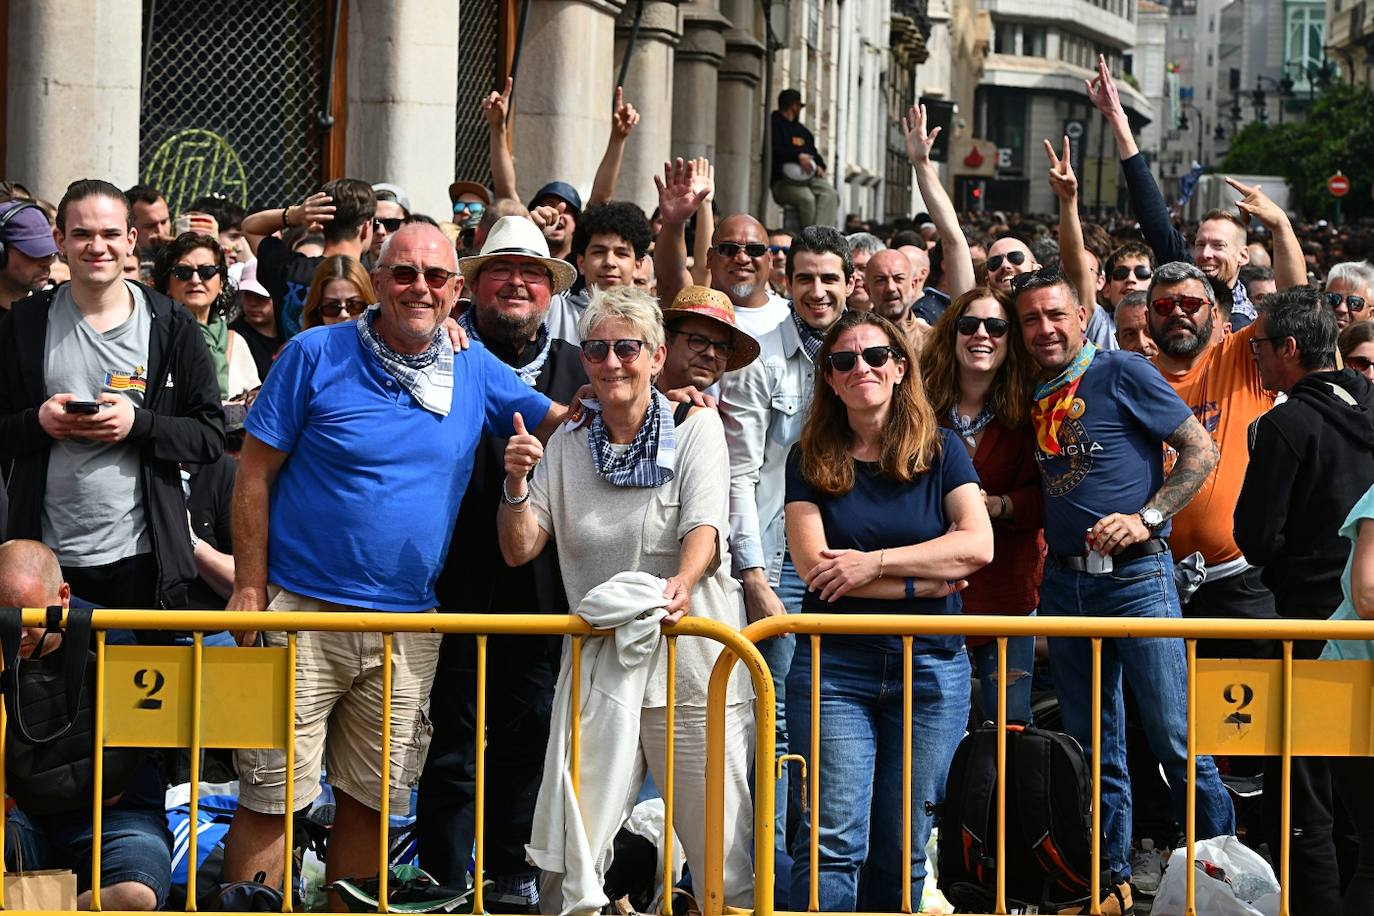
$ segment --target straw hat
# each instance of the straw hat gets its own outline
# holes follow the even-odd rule
[[[665,327],[675,319],[688,315],[696,315],[712,320],[730,331],[734,348],[731,357],[726,366],[726,371],[734,371],[747,365],[758,357],[760,350],[758,342],[738,327],[735,321],[735,310],[732,302],[724,293],[711,288],[692,285],[684,288],[677,294],[671,305],[662,309]]]

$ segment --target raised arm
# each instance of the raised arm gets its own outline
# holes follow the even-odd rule
[[[634,107],[623,99],[623,87],[617,86],[615,92],[615,102],[607,147],[597,171],[587,205],[591,206],[606,202],[612,199],[623,159],[625,143],[640,117]]]
[[[1227,176],[1224,181],[1243,196],[1236,204],[1244,220],[1256,219],[1269,230],[1274,242],[1273,270],[1277,289],[1281,290],[1307,284],[1307,270],[1301,247],[1287,215],[1275,202],[1262,192],[1261,186],[1247,186]]]
[[[335,209],[331,197],[322,191],[311,195],[301,204],[260,211],[250,214],[243,219],[241,228],[255,256],[262,238],[290,227],[327,223],[332,221]]]
[[[946,291],[953,298],[974,287],[975,283],[972,261],[967,241],[959,224],[955,210],[941,182],[935,165],[930,159],[930,152],[942,128],[937,127],[928,134],[926,130],[926,112],[924,106],[913,106],[902,123],[908,157],[914,170],[920,194],[935,225],[942,246]]]
[[[654,178],[659,197],[659,209],[662,226],[656,241],[654,253],[654,261],[659,300],[671,303],[679,291],[694,281],[688,269],[685,230],[687,221],[698,211],[707,194],[707,190],[694,187],[695,163],[678,158],[672,163],[665,163],[663,179]]]
[[[492,91],[481,103],[482,112],[489,129],[489,153],[494,199],[506,198],[519,200],[516,188],[516,176],[508,129],[507,130],[511,94],[513,89],[513,78],[508,78],[503,92]]]
[[[1085,83],[1088,97],[1110,125],[1116,142],[1134,209],[1140,222],[1143,236],[1154,252],[1158,262],[1191,261],[1186,240],[1173,226],[1165,200],[1136,144],[1115,83],[1103,55],[1099,55],[1097,76]]]
[[[697,208],[691,274],[695,285],[710,286],[710,273],[707,259],[714,234],[714,212],[712,204],[714,195],[714,167],[704,156],[693,160],[695,173],[692,190],[699,191],[704,188],[708,191]]]
[[[1078,208],[1078,186],[1071,162],[1071,150],[1068,137],[1063,137],[1063,158],[1056,154],[1049,140],[1043,141],[1050,166],[1048,181],[1059,202],[1058,240],[1061,254],[1061,269],[1073,284],[1090,318],[1097,305],[1095,277],[1084,246]]]

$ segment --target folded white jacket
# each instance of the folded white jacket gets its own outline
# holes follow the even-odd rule
[[[597,913],[607,902],[602,887],[614,836],[632,811],[636,792],[626,787],[633,776],[639,752],[641,707],[661,640],[660,620],[666,615],[665,580],[644,572],[622,572],[588,592],[575,612],[595,629],[615,629],[615,636],[589,637],[582,642],[580,674],[580,791],[574,794],[571,775],[571,639],[566,639],[554,699],[549,740],[527,853],[528,861],[556,881],[541,881],[541,911],[564,915]],[[546,888],[558,887],[561,899],[546,899]]]

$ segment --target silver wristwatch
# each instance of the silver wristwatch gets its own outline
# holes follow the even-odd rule
[[[1163,513],[1156,508],[1150,507],[1146,507],[1139,512],[1138,515],[1141,521],[1146,528],[1153,533],[1156,530],[1164,523],[1165,519]]]

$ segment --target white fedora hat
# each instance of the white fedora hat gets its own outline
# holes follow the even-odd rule
[[[550,257],[547,241],[538,227],[529,218],[515,215],[500,218],[491,229],[479,255],[459,259],[459,268],[466,287],[471,288],[483,266],[494,258],[516,257],[539,261],[552,275],[553,294],[564,292],[572,286],[577,276],[575,269],[565,261]]]

